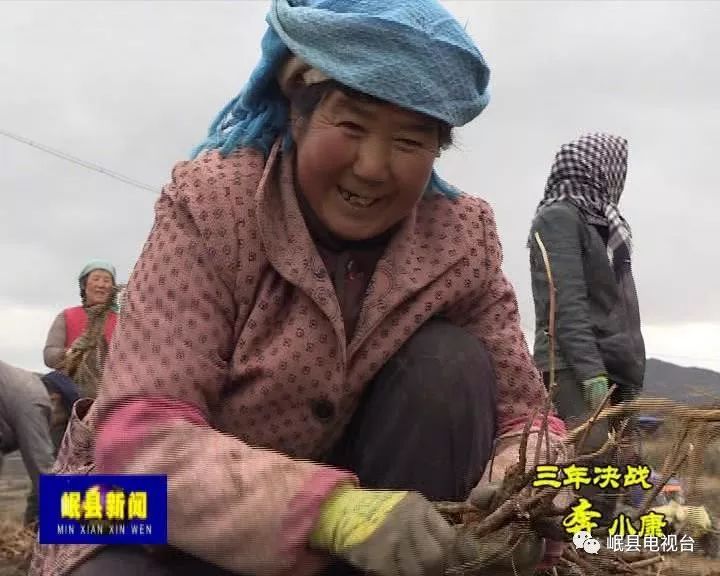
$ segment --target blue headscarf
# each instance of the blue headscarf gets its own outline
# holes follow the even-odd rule
[[[262,56],[241,93],[224,107],[210,126],[207,139],[193,150],[193,159],[203,150],[218,149],[223,156],[242,146],[257,148],[267,155],[276,138],[284,134],[289,142],[289,114],[288,103],[276,80],[276,74],[292,53],[314,68],[345,86],[394,104],[446,122],[452,126],[462,126],[480,114],[488,103],[489,69],[476,45],[450,13],[434,0],[274,0],[265,21],[270,25],[261,42]],[[452,198],[458,192],[433,172],[430,185]]]

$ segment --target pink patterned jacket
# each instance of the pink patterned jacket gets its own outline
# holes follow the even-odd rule
[[[177,165],[157,204],[154,225],[130,280],[97,401],[78,403],[55,468],[56,472],[163,473],[169,476],[169,544],[237,573],[257,575],[311,575],[328,562],[326,557],[305,546],[321,501],[338,483],[357,481],[351,473],[314,463],[338,440],[364,388],[378,370],[427,319],[440,312],[484,341],[493,356],[498,382],[498,429],[501,436],[522,428],[530,413],[544,402],[545,391],[521,331],[515,294],[501,270],[501,249],[491,208],[483,199],[464,195],[456,202],[439,195],[423,198],[392,240],[377,265],[353,335],[348,344],[334,288],[302,218],[293,189],[291,162],[276,145],[267,161],[258,153],[244,148],[223,159],[216,151]],[[31,576],[62,576],[98,548],[75,544],[71,546],[37,546]],[[516,437],[499,443],[493,475],[515,458]],[[336,416],[325,422],[313,416],[312,405],[319,399],[333,403]],[[562,422],[553,418],[551,431],[562,435]]]

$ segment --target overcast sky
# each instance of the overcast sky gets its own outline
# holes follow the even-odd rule
[[[489,201],[495,210],[505,254],[505,270],[517,291],[524,327],[530,332],[534,323],[525,237],[558,145],[587,131],[613,131],[629,139],[629,173],[621,207],[635,234],[635,271],[648,354],[681,364],[720,369],[720,209],[717,168],[720,158],[720,2],[487,2],[470,0],[444,3],[467,27],[491,66],[492,101],[484,114],[457,133],[458,145],[439,161],[440,175],[460,187]],[[258,58],[268,1],[229,2],[0,2],[0,129],[121,173],[158,189],[168,180],[171,167],[202,139],[213,116],[241,88]],[[4,271],[0,277],[0,359],[30,369],[42,369],[42,350],[48,329],[57,312],[79,302],[76,276],[86,260],[100,256],[116,263],[121,281],[126,281],[149,231],[156,195],[55,157],[0,135],[0,251]]]

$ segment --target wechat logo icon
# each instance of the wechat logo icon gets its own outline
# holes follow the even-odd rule
[[[577,549],[583,549],[586,553],[593,554],[598,554],[601,546],[599,541],[596,539],[591,537],[590,534],[584,531],[580,531],[573,535],[573,542]]]

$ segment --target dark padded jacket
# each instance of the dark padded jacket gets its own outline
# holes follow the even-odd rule
[[[530,255],[532,287],[534,299],[536,322],[534,355],[538,367],[544,371],[549,371],[549,286],[542,254],[535,240],[535,232],[538,232],[548,253],[556,290],[556,368],[573,370],[578,382],[603,374],[620,387],[624,397],[637,395],[643,385],[645,366],[645,347],[641,331],[638,301],[629,258],[613,268],[606,254],[607,226],[592,222],[577,208],[567,201],[558,201],[540,211],[532,222]]]

